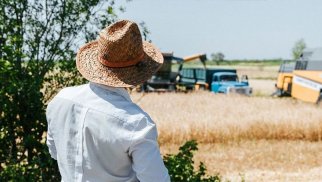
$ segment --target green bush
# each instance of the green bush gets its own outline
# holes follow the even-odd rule
[[[207,176],[206,173],[206,167],[202,162],[199,164],[199,168],[196,172],[194,169],[193,152],[197,150],[198,150],[196,141],[192,140],[187,142],[182,146],[179,149],[179,153],[177,154],[169,154],[164,157],[164,162],[169,172],[170,177],[172,182],[220,182],[222,178],[218,175],[212,176]]]

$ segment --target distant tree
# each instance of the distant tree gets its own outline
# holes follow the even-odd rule
[[[212,53],[211,56],[212,61],[216,62],[217,66],[218,64],[219,66],[220,62],[224,61],[225,55],[223,53],[219,52],[215,53]]]
[[[292,51],[293,59],[295,59],[296,60],[300,58],[302,54],[304,49],[306,48],[306,44],[304,40],[305,39],[301,39],[296,42],[295,43],[293,49],[292,47]]]

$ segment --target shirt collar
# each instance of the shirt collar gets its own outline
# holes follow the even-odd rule
[[[119,87],[113,87],[109,86],[96,83],[92,82],[88,83],[92,86],[97,87],[102,89],[107,90],[111,92],[113,92],[120,95],[130,102],[132,102],[132,101],[129,94],[125,88]]]

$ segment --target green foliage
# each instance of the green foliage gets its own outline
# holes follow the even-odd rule
[[[61,89],[65,87],[79,85],[88,82],[84,77],[82,77],[78,70],[76,68],[76,62],[72,60],[72,61],[63,60],[61,61],[57,61],[54,66],[52,70],[45,75],[44,79],[44,83],[42,91],[44,94],[44,100],[46,103],[52,99]]]
[[[39,181],[39,179],[46,179],[49,181],[56,181],[52,176],[58,174],[57,166],[50,158],[47,152],[45,152],[47,149],[45,145],[43,135],[46,130],[45,107],[43,103],[43,95],[40,91],[41,88],[42,78],[37,76],[32,71],[34,68],[34,64],[29,63],[29,69],[22,65],[20,72],[15,65],[7,61],[1,60],[0,64],[4,65],[0,69],[1,82],[0,85],[1,120],[0,127],[1,136],[0,145],[0,160],[1,162],[0,181],[21,181],[22,176],[26,180],[35,181]]]
[[[178,182],[220,182],[221,180],[220,176],[216,175],[217,176],[206,176],[206,167],[202,162],[199,164],[199,168],[196,172],[194,169],[193,152],[197,150],[198,150],[196,141],[192,140],[187,142],[182,146],[180,147],[179,152],[178,154],[172,155],[166,155],[164,158],[164,162],[168,170],[170,175],[171,181]]]
[[[299,59],[302,54],[304,49],[306,48],[306,44],[304,40],[305,39],[301,39],[297,41],[294,46],[292,50],[293,59],[297,60],[298,59]]]

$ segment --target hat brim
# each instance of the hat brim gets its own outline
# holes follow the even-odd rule
[[[118,68],[114,68],[105,66],[99,62],[98,57],[98,41],[94,41],[84,45],[77,53],[76,63],[78,71],[82,74],[83,77],[92,82],[115,87],[131,87],[136,86],[142,83],[151,78],[151,77],[161,66],[163,62],[163,57],[160,51],[152,44],[143,40],[144,56],[139,64],[133,66]]]

